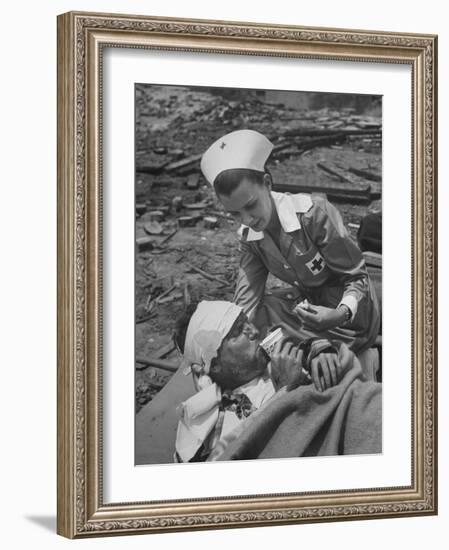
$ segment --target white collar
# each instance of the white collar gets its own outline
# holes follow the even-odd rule
[[[288,233],[299,230],[301,227],[297,214],[307,212],[313,205],[310,194],[295,194],[271,192],[275,207],[283,230]],[[247,226],[242,224],[238,231],[240,240],[246,232],[246,242],[261,240],[265,237],[263,231],[258,232],[253,230]]]
[[[215,426],[218,420],[219,406],[222,397],[220,388],[213,382],[181,404],[180,409],[180,416],[177,431],[175,448],[182,461],[187,462],[192,458]],[[266,376],[260,376],[235,389],[247,395],[253,405],[257,409],[276,392],[271,378]]]

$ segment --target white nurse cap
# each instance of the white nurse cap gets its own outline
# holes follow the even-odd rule
[[[257,131],[249,130],[238,130],[225,135],[212,144],[203,155],[201,161],[201,171],[208,182],[212,185],[219,174],[224,171],[230,169],[249,169],[263,172],[265,164],[273,148],[273,144],[264,136]]]

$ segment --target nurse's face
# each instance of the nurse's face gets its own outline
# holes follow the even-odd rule
[[[263,183],[259,184],[247,178],[243,178],[234,191],[229,196],[221,195],[217,195],[227,212],[231,214],[238,223],[248,226],[255,231],[262,231],[266,229],[270,222],[272,214],[273,208],[270,190],[270,177],[265,175]]]

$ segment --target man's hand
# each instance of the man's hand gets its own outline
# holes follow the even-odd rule
[[[285,386],[291,387],[299,385],[305,382],[307,375],[303,373],[302,367],[303,351],[289,341],[279,341],[276,345],[271,353],[271,375],[277,390]]]
[[[313,305],[306,303],[301,303],[296,306],[293,311],[298,317],[303,324],[304,329],[314,332],[328,330],[339,326],[345,322],[345,312],[343,308],[335,309],[317,305]]]
[[[322,353],[312,359],[311,364],[311,374],[313,383],[318,391],[323,391],[337,384],[341,376],[341,367],[337,353]]]

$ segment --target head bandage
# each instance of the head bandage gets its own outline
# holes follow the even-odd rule
[[[204,176],[208,182],[212,185],[219,174],[225,170],[234,169],[249,169],[263,172],[267,160],[273,148],[273,144],[263,135],[258,132],[251,130],[239,130],[230,133],[222,137],[212,144],[203,155],[201,162],[201,169]]]
[[[228,301],[203,301],[198,304],[197,308],[192,316],[187,330],[184,348],[184,366],[191,368],[195,366],[203,374],[208,375],[210,368],[211,361],[216,357],[219,349],[224,339],[231,329],[235,321],[241,312],[242,308]]]

